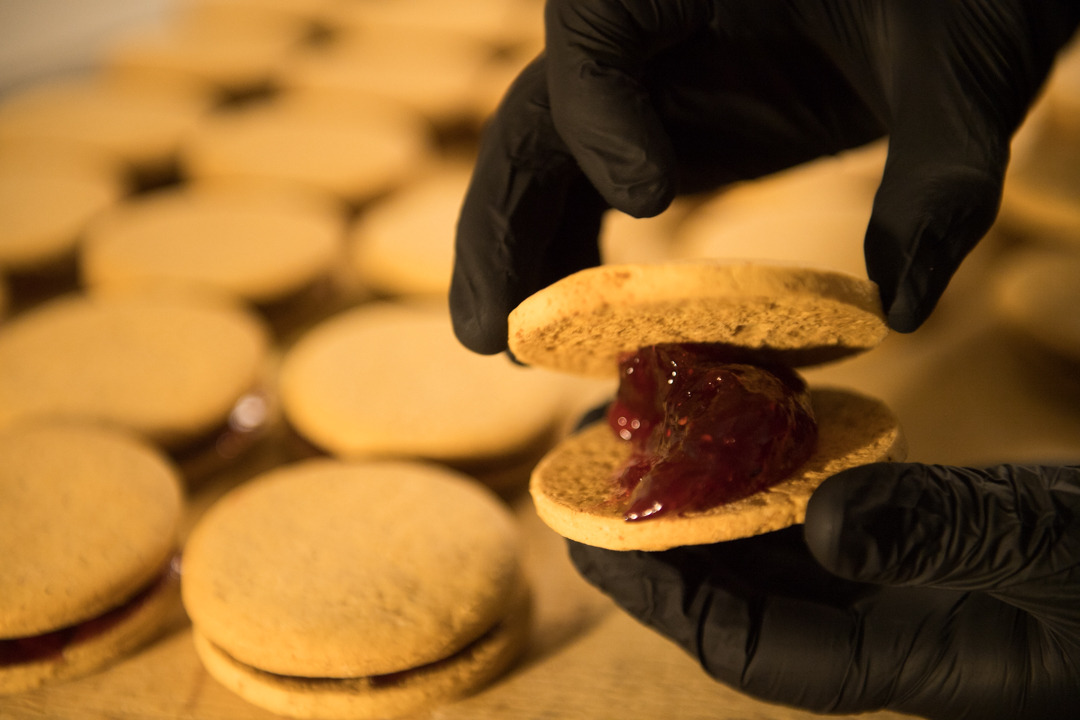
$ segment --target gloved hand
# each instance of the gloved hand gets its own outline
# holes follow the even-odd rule
[[[1080,705],[1080,467],[994,467],[982,470],[912,464],[878,464],[847,470],[825,481],[810,500],[805,525],[739,541],[653,553],[611,551],[571,543],[571,557],[582,574],[638,619],[681,644],[715,678],[759,698],[821,712],[854,712],[889,709],[941,720],[1045,720],[1077,716]]]
[[[562,276],[600,262],[597,239],[602,213],[611,206],[639,218],[661,212],[677,193],[696,192],[779,170],[889,134],[889,155],[864,243],[869,277],[878,283],[890,327],[905,333],[924,323],[958,266],[995,219],[1011,138],[1049,71],[1055,55],[1080,22],[1080,2],[1066,0],[549,0],[546,10],[546,52],[514,82],[483,138],[475,173],[460,216],[450,299],[455,331],[465,346],[485,354],[506,350],[506,316],[522,299]]]

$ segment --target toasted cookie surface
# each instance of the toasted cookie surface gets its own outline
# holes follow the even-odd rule
[[[0,615],[0,637],[30,636],[93,617],[131,594],[160,572],[175,548],[182,499],[176,471],[155,450],[124,434],[81,424],[34,424],[0,431],[0,487],[4,488],[0,512],[0,546],[7,548],[0,572],[3,611]]]
[[[526,298],[509,316],[509,349],[523,363],[586,376],[615,377],[619,355],[651,344],[703,342],[732,344],[791,366],[812,365],[845,357],[877,346],[888,333],[875,283],[843,273],[782,265],[704,260],[650,265],[606,265],[579,271]]]
[[[756,535],[802,522],[810,495],[824,479],[848,467],[879,461],[901,461],[906,453],[906,444],[896,417],[881,401],[839,389],[813,389],[812,400],[819,433],[815,452],[791,477],[764,491],[705,511],[634,521],[625,521],[615,474],[630,457],[631,445],[617,438],[605,422],[594,424],[560,443],[535,468],[529,487],[539,515],[554,531],[579,542],[615,550],[661,550],[683,545],[706,544]]]
[[[184,554],[183,598],[196,630],[237,661],[275,674],[321,678],[350,678],[399,672],[447,658],[479,638],[505,617],[521,581],[516,532],[511,515],[493,494],[469,478],[435,466],[406,462],[346,463],[323,458],[276,469],[231,492],[209,511],[192,533]]]

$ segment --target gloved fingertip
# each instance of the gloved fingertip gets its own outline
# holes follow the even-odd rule
[[[611,188],[607,191],[605,199],[611,206],[635,218],[649,218],[658,215],[667,209],[676,196],[676,185],[665,177],[654,177],[633,183],[620,185]]]
[[[938,297],[930,298],[926,297],[918,298],[909,293],[899,292],[885,310],[886,322],[890,329],[896,332],[906,334],[914,332],[924,324],[936,306]]]
[[[902,481],[905,472],[909,472],[913,465],[887,462],[865,465],[845,470],[827,479],[815,490],[807,506],[804,527],[805,541],[813,557],[828,571],[846,579],[862,582],[874,582],[886,579],[882,576],[896,571],[897,552],[907,542],[903,532],[912,525],[910,514],[916,509],[918,484],[911,486]],[[908,489],[916,493],[909,497]]]
[[[456,296],[451,288],[450,299],[452,328],[455,336],[464,347],[473,352],[484,355],[494,355],[508,350],[506,340],[508,332],[505,317],[501,320],[474,310],[475,306]]]
[[[815,559],[824,567],[834,573],[838,565],[839,547],[847,492],[835,475],[821,484],[812,495],[807,506],[804,524],[804,537],[807,545]]]

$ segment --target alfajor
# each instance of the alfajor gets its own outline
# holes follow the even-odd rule
[[[171,564],[176,555],[183,500],[178,472],[156,449],[125,433],[82,424],[36,423],[0,430],[0,546],[4,559],[0,566],[0,694],[18,692],[49,682],[86,674],[134,650],[161,630],[169,615],[179,609],[178,580]]]
[[[212,290],[260,306],[286,299],[325,279],[344,250],[345,217],[341,209],[321,196],[296,191],[218,187],[186,186],[142,194],[110,208],[89,225],[80,255],[82,279],[91,288],[124,289],[170,286]]]
[[[385,718],[418,712],[478,690],[508,668],[526,644],[529,628],[529,594],[519,563],[519,545],[513,517],[497,497],[470,478],[439,466],[403,461],[357,462],[317,459],[276,468],[236,488],[212,506],[195,527],[184,550],[182,589],[184,605],[193,622],[195,647],[210,675],[251,703],[282,715],[300,718]]]
[[[583,375],[619,377],[620,386],[605,423],[594,424],[558,443],[533,471],[530,488],[539,516],[558,533],[580,542],[618,550],[660,550],[679,545],[713,543],[766,532],[802,522],[809,497],[822,480],[846,467],[905,456],[905,442],[896,416],[879,400],[837,388],[808,388],[794,368],[838,359],[873,348],[888,334],[875,286],[867,280],[832,271],[745,262],[700,261],[668,264],[603,266],[580,271],[527,298],[509,316],[509,348],[522,363]]]
[[[265,325],[253,314],[227,302],[176,295],[119,294],[112,296],[75,294],[58,298],[12,318],[0,328],[0,428],[42,419],[79,419],[127,429],[189,460],[210,454],[232,456],[265,429],[272,396],[266,383],[269,339]]]
[[[456,343],[446,308],[440,305],[375,302],[344,311],[310,328],[283,355],[278,383],[284,417],[301,436],[331,455],[342,458],[418,457],[456,464],[472,465],[528,455],[548,442],[566,402],[567,386],[557,374],[532,371],[515,365],[503,356],[477,356]]]

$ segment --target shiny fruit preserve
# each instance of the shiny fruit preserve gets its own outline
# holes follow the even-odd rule
[[[606,417],[615,434],[632,445],[632,455],[614,478],[626,508],[623,516],[630,521],[703,510],[746,497],[784,480],[813,453],[818,434],[805,381],[789,368],[748,363],[728,346],[708,344],[664,344],[645,347],[619,358],[620,387]]]

